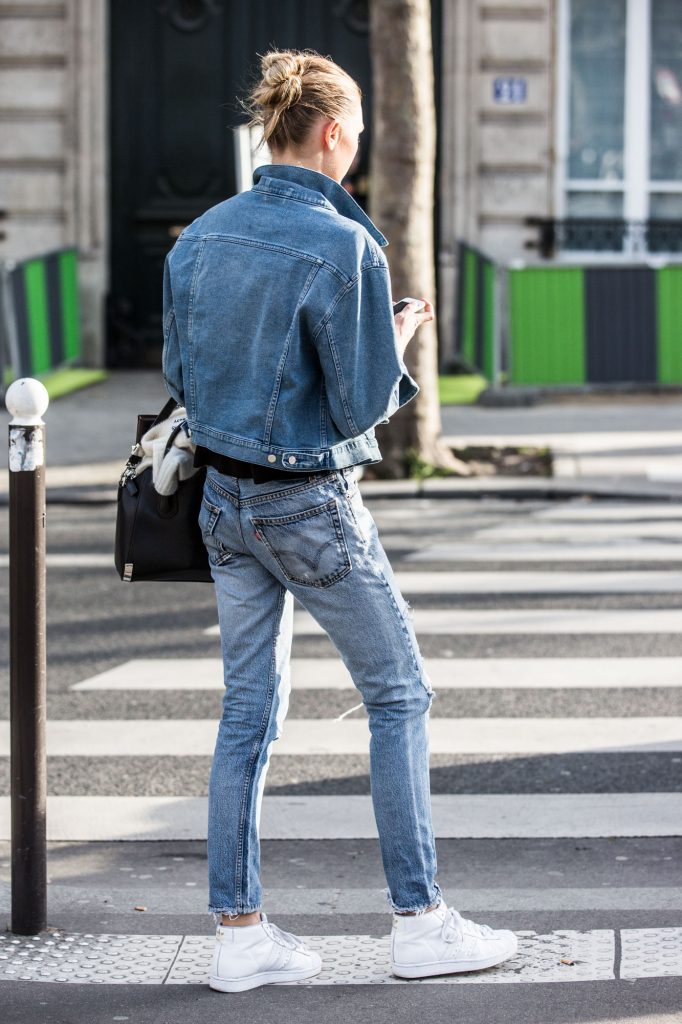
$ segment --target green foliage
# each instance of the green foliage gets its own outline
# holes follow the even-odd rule
[[[450,470],[442,467],[436,466],[423,460],[420,456],[417,449],[413,447],[408,447],[405,452],[405,462],[408,478],[420,480],[433,477],[442,477],[459,475]]]
[[[488,385],[486,378],[477,374],[460,374],[456,375],[439,375],[439,399],[441,405],[450,405],[471,404],[477,401],[480,394]]]

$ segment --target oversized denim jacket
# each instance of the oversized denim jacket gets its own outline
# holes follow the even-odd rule
[[[399,355],[388,266],[382,248],[388,242],[344,187],[326,174],[295,165],[271,164],[255,169],[252,188],[211,207],[183,230],[164,261],[162,373],[168,393],[187,408],[187,427],[193,442],[241,460],[292,471],[332,469],[382,460],[374,430],[420,391]]]

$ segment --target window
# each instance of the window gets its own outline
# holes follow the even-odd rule
[[[648,252],[682,251],[682,1],[676,0],[560,0],[559,94],[560,98],[556,205],[559,219],[575,222],[564,233],[563,250],[622,252],[626,257]],[[595,222],[603,221],[603,232]]]

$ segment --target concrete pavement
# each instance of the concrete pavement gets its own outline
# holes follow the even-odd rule
[[[664,393],[646,396],[613,392],[608,395],[556,396],[533,407],[451,406],[442,408],[443,431],[452,445],[507,445],[551,448],[553,456],[554,485],[599,490],[607,485],[624,494],[629,490],[645,494],[666,491],[675,496],[682,496],[682,394]]]

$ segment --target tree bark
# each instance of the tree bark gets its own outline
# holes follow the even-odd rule
[[[433,226],[436,128],[430,0],[369,0],[373,89],[372,146],[370,157],[370,216],[390,241],[386,253],[390,269],[394,301],[406,296],[425,297],[436,306]],[[455,456],[443,440],[438,389],[438,347],[436,321],[420,326],[405,351],[405,364],[422,389],[414,399],[392,416],[389,423],[375,427],[383,459],[372,468],[372,474],[386,479],[409,476],[408,449],[429,465],[461,475],[469,475],[470,469]]]

